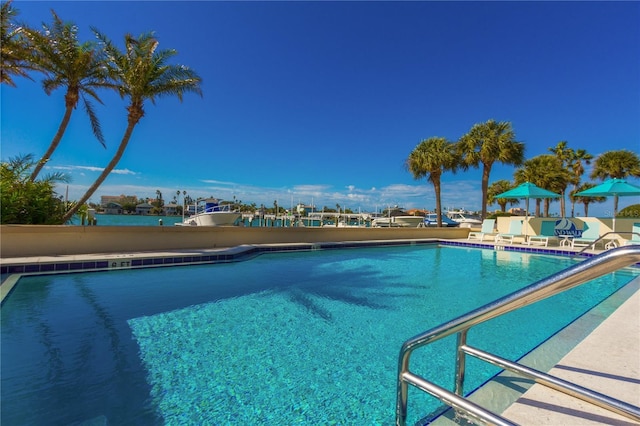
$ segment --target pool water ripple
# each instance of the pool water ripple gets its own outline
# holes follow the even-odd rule
[[[398,348],[406,339],[569,266],[571,259],[522,253],[446,247],[407,246],[262,255],[249,261],[229,264],[22,278],[2,310],[2,424],[67,424],[101,418],[110,424],[190,424],[294,424],[393,425]],[[633,272],[612,274],[562,295],[504,316],[471,332],[469,339],[516,359],[632,279]],[[418,373],[439,371],[438,382],[450,389],[452,382],[454,336],[415,353],[411,363]],[[413,422],[439,407],[433,399],[411,389]],[[469,367],[468,391],[497,372],[492,368]]]

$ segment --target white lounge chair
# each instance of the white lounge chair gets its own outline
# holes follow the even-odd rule
[[[595,249],[595,244],[593,244],[600,236],[599,230],[600,228],[600,222],[585,222],[584,225],[582,236],[580,237],[573,238],[571,242],[571,248],[582,247],[587,247],[593,245],[592,249]]]
[[[495,238],[496,243],[500,242],[503,243],[513,244],[515,237],[526,237],[522,234],[523,220],[511,220],[509,226],[509,231],[506,233],[498,233]]]
[[[472,240],[476,239],[480,241],[483,241],[485,237],[494,236],[497,234],[494,231],[495,223],[495,219],[484,219],[481,227],[481,231],[477,232],[478,231],[473,231],[468,234],[468,240]]]
[[[547,247],[550,239],[554,241],[558,241],[558,237],[555,234],[555,230],[556,222],[548,221],[543,221],[541,227],[540,234],[528,236],[526,244],[529,245],[538,245],[542,246]]]
[[[633,234],[632,234],[630,239],[625,241],[623,245],[640,245],[640,223],[634,223],[632,229]]]

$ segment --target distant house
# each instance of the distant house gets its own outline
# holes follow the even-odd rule
[[[174,203],[170,203],[163,206],[163,214],[168,216],[171,215],[177,215],[178,211],[177,212],[178,205]]]
[[[299,214],[306,214],[310,213],[314,211],[315,206],[311,205],[298,204],[296,207],[295,211]]]
[[[136,206],[136,214],[141,215],[149,215],[151,210],[153,207],[151,204],[147,203],[142,203],[137,205]]]
[[[101,207],[105,208],[108,204],[112,202],[122,204],[126,202],[137,203],[137,197],[134,195],[125,195],[124,194],[117,196],[113,196],[105,195],[101,196]]]
[[[108,202],[104,208],[104,213],[107,214],[122,214],[123,210],[122,206],[118,203],[114,202]]]
[[[518,216],[525,216],[526,214],[526,210],[521,208],[512,208],[507,211],[510,213],[510,214]]]
[[[121,196],[110,196],[104,195],[102,196],[101,197],[101,205],[103,208],[107,206],[109,204],[113,202],[118,202],[123,197]]]

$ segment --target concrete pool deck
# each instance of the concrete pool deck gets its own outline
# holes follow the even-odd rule
[[[634,278],[632,295],[611,314],[607,316],[596,329],[592,331],[551,369],[550,373],[640,407],[640,290],[640,278]],[[538,385],[534,385],[504,412],[504,417],[524,425],[587,425],[604,424],[621,425],[640,424]],[[28,269],[34,265],[77,264],[80,270],[103,270],[136,267],[134,263],[139,261],[140,267],[144,267],[143,260],[150,260],[149,266],[166,266],[165,260],[204,258],[203,262],[227,261],[250,253],[255,246],[248,245],[231,248],[202,250],[170,250],[151,252],[137,252],[117,254],[82,254],[62,256],[46,256],[11,258],[3,258],[1,264],[22,267],[25,273],[47,273]],[[524,246],[516,244],[501,248],[556,254],[559,250],[565,255],[571,255],[579,251],[568,248],[552,247],[545,248]],[[463,239],[444,241],[429,239],[419,243],[446,243],[453,245],[493,248],[494,242],[479,242]],[[279,244],[263,245],[267,250],[279,251],[286,247],[293,249],[310,249],[323,248],[323,244]],[[4,282],[0,288],[3,298],[10,292],[11,279]],[[352,246],[357,243],[324,243],[328,247]],[[598,254],[600,250],[588,250],[589,255]],[[106,267],[98,268],[98,262],[107,262]],[[59,272],[72,272],[76,271],[71,268]],[[387,240],[380,243],[391,244],[395,242]],[[399,240],[394,243],[407,243]],[[58,272],[52,269],[49,273]],[[368,241],[373,245],[376,241]]]
[[[640,293],[638,289],[640,278],[635,278],[635,293],[610,315],[590,334],[566,355],[548,373],[627,403],[640,407]],[[552,425],[621,425],[640,424],[629,419],[540,385],[535,384],[504,412],[503,416],[519,424]]]

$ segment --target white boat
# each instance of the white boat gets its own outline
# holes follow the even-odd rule
[[[231,205],[229,204],[220,204],[218,199],[206,199],[198,202],[194,207],[195,213],[185,219],[180,223],[176,223],[177,226],[229,226],[234,225],[237,220],[242,216],[240,212],[232,210]]]
[[[410,215],[406,216],[379,217],[373,220],[372,225],[374,227],[416,227],[423,226],[424,217],[420,216],[411,216]]]
[[[383,214],[373,219],[372,223],[372,227],[415,227],[424,226],[424,216],[407,215],[403,210],[396,207],[390,211],[383,212]]]
[[[456,222],[460,223],[460,227],[470,228],[473,227],[482,227],[482,221],[480,217],[473,215],[469,212],[462,210],[450,210],[446,212],[446,216]]]
[[[310,212],[307,217],[303,217],[300,219],[312,221],[313,223],[323,227],[338,227],[343,228],[367,227],[368,222],[371,220],[371,216],[366,213],[350,213],[328,212]]]

